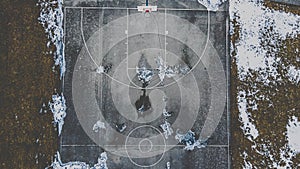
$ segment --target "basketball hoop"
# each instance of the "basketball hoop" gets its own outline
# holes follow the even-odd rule
[[[150,13],[156,11],[157,11],[157,6],[153,6],[149,5],[150,6],[142,5],[144,6],[139,6],[137,7],[139,12],[143,12],[144,13],[146,17],[150,16]]]

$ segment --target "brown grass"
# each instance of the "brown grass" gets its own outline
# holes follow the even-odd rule
[[[290,12],[295,14],[300,15],[300,13],[299,6],[290,5],[282,3],[273,2],[269,0],[265,0],[264,3],[265,6],[270,8],[276,10],[287,12]]]
[[[53,60],[53,56],[42,53],[48,50],[45,45],[47,41],[42,26],[38,24],[37,18],[39,15],[39,9],[36,5],[36,1],[21,1],[1,0],[1,27],[0,34],[1,38],[0,61],[1,65],[0,70],[1,83],[0,108],[1,112],[0,123],[0,168],[5,169],[23,169],[43,168],[50,164],[52,158],[58,148],[58,142],[57,133],[54,128],[52,122],[52,114],[49,110],[46,114],[38,114],[43,102],[47,103],[51,98],[55,87],[59,87],[58,75],[52,71]],[[36,163],[36,154],[38,159],[38,163]],[[39,139],[38,143],[35,142]]]

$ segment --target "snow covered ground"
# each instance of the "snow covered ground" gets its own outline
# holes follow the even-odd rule
[[[238,101],[239,117],[240,122],[242,122],[242,124],[241,128],[243,131],[245,136],[250,140],[254,140],[258,137],[259,133],[255,126],[256,125],[251,122],[252,121],[251,117],[251,113],[250,113],[246,110],[250,107],[248,107],[246,97],[247,95],[245,91],[240,91],[238,95]]]
[[[63,9],[63,0],[39,0],[37,4],[40,8],[40,15],[38,19],[39,22],[44,28],[49,41],[47,42],[47,46],[49,49],[49,54],[53,54],[55,66],[59,66],[60,70],[60,78],[63,79],[66,70],[65,55],[65,51],[64,53],[65,46],[63,41],[64,37],[63,20],[64,16]],[[61,133],[64,122],[64,118],[66,117],[66,102],[62,92],[59,97],[59,95],[52,95],[52,102],[49,102],[49,106],[53,114],[54,119],[54,123],[58,126],[58,135],[62,134]],[[55,51],[52,51],[50,48],[51,45],[55,46]]]
[[[249,70],[254,70],[258,71],[263,72],[261,79],[267,84],[269,84],[268,77],[273,77],[276,79],[279,73],[275,70],[280,63],[280,59],[275,57],[276,50],[271,52],[267,54],[268,50],[263,44],[267,41],[269,42],[268,46],[274,46],[278,45],[277,42],[278,39],[284,40],[288,37],[294,37],[300,33],[299,24],[300,20],[300,16],[293,14],[280,11],[276,11],[268,8],[264,6],[262,0],[256,2],[252,2],[247,0],[242,0],[240,1],[234,0],[230,2],[230,14],[231,20],[236,19],[240,27],[239,34],[239,39],[236,44],[236,49],[231,48],[232,52],[234,49],[237,53],[236,59],[239,73],[239,77],[242,81],[249,74]],[[272,31],[276,35],[276,39],[264,37],[264,31],[268,29]],[[231,36],[234,32],[233,25],[231,25]],[[231,45],[232,48],[235,45]]]
[[[65,47],[63,40],[64,36],[63,21],[64,16],[63,11],[63,0],[39,0],[37,5],[41,6],[40,7],[40,16],[38,19],[40,23],[44,27],[45,31],[46,34],[49,40],[47,43],[47,47],[49,47],[53,45],[55,46],[55,51],[50,51],[51,54],[52,52],[54,56],[55,66],[60,66],[60,74],[61,78],[63,77],[66,69],[65,66],[64,45]]]
[[[230,3],[230,9],[231,27],[230,32],[232,37],[239,37],[231,45],[231,52],[234,56],[237,65],[238,77],[245,87],[238,86],[237,97],[240,126],[246,138],[253,143],[252,148],[259,154],[273,162],[267,166],[273,168],[286,168],[291,167],[292,160],[299,151],[299,123],[296,117],[292,117],[292,119],[287,126],[287,132],[288,144],[282,147],[277,147],[280,151],[280,160],[275,159],[274,151],[270,149],[269,143],[257,143],[265,136],[260,136],[260,131],[256,127],[256,123],[261,123],[259,119],[253,119],[250,112],[263,113],[272,113],[270,112],[261,112],[260,106],[257,102],[261,100],[267,100],[267,96],[260,95],[260,90],[266,90],[258,88],[258,85],[273,88],[272,92],[276,92],[276,86],[279,84],[284,85],[284,79],[289,79],[289,81],[295,85],[299,85],[300,71],[293,65],[288,65],[283,62],[278,54],[279,49],[285,47],[280,43],[288,38],[295,38],[300,32],[299,26],[300,20],[300,16],[294,14],[268,8],[264,4],[263,0],[252,1],[248,0],[232,0]],[[241,155],[244,159],[244,168],[255,168],[248,159],[248,154],[244,151]],[[268,100],[270,106],[273,106],[272,100]],[[248,80],[253,78],[255,74],[256,78],[253,80]],[[249,91],[245,90],[248,86]]]
[[[64,124],[64,119],[66,116],[66,111],[67,107],[66,106],[66,102],[63,94],[60,95],[56,94],[52,96],[52,102],[49,102],[49,106],[51,111],[53,114],[54,120],[54,124],[57,125],[58,129],[58,135],[60,135]]]

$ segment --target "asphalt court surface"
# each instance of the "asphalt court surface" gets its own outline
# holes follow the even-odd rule
[[[119,7],[81,7],[67,6],[65,10],[65,35],[67,71],[64,81],[64,94],[67,100],[68,108],[60,144],[60,153],[64,162],[76,160],[94,164],[101,152],[105,150],[109,154],[107,164],[109,168],[139,168],[143,167],[158,168],[166,168],[166,163],[170,162],[172,168],[229,168],[229,147],[228,122],[229,112],[227,108],[228,99],[227,95],[229,86],[228,81],[228,14],[225,6],[218,12],[209,12],[203,7],[192,9],[160,7],[158,12],[154,12],[147,18],[133,6]],[[141,94],[141,85],[137,79],[135,69],[142,57],[146,60],[149,67],[155,69],[158,55],[169,65],[179,64],[189,68],[189,73],[171,78],[166,78],[161,86],[158,76],[154,76],[146,91],[151,101],[152,110],[147,114],[140,117],[135,108],[134,104]],[[190,151],[183,150],[184,146],[174,139],[176,132],[185,133],[190,129],[194,130],[197,136],[203,139],[207,138],[207,147]],[[167,140],[163,135],[163,131],[159,126],[165,119],[161,113],[164,106],[163,101],[164,96],[168,98],[166,108],[173,114],[167,120],[172,126],[174,133]],[[105,123],[106,128],[97,132],[92,131],[93,125],[99,120]],[[95,71],[101,65],[108,68],[107,72],[100,74]],[[115,126],[124,123],[127,127],[123,132],[119,132]]]

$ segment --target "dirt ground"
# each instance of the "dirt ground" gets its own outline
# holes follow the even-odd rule
[[[44,53],[47,51],[46,44],[47,40],[42,27],[37,20],[39,13],[39,7],[36,5],[37,1],[33,0],[21,1],[23,0],[1,0],[0,20],[1,24],[0,29],[0,80],[1,93],[0,98],[0,168],[5,169],[10,169],[14,168],[23,169],[43,168],[49,165],[58,147],[58,142],[57,133],[52,123],[52,113],[48,109],[47,113],[39,113],[43,103],[47,105],[56,87],[60,85],[58,72],[53,72],[52,68],[53,64],[53,57]]]

